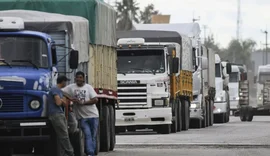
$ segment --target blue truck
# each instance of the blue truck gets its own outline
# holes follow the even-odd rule
[[[24,23],[22,19],[13,17],[0,17],[0,153],[1,156],[10,155],[13,153],[19,153],[24,154],[28,153],[43,154],[50,156],[58,155],[57,142],[54,132],[47,117],[47,95],[50,88],[56,83],[56,79],[59,73],[57,71],[57,60],[56,47],[53,41],[49,35],[41,32],[23,30],[24,28]],[[69,67],[75,70],[78,66],[78,51],[71,49],[69,53]]]

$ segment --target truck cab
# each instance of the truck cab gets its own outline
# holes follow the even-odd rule
[[[257,75],[257,79],[256,83],[257,87],[257,107],[264,107],[266,105],[270,105],[269,101],[270,93],[269,87],[270,73],[270,64],[263,66],[259,66],[258,72]]]
[[[51,140],[53,135],[51,127],[47,117],[47,95],[50,88],[55,85],[58,74],[57,69],[57,59],[56,48],[53,41],[49,35],[40,32],[24,30],[24,22],[21,18],[9,17],[0,17],[0,146],[1,152],[8,152],[10,146],[20,142],[21,145],[13,146],[20,149],[14,149],[17,150],[32,150],[32,148],[37,146],[44,147],[44,144],[38,144],[42,141],[45,142]],[[70,55],[72,56],[69,63],[71,69],[76,69],[78,65],[78,51],[71,50]],[[21,142],[27,142],[22,144]]]
[[[229,86],[230,102],[230,110],[235,111],[238,109],[239,99],[239,87],[240,75],[240,71],[238,66],[234,65],[232,65],[232,71],[230,75],[229,73]]]
[[[215,54],[215,69],[216,77],[215,81],[216,85],[216,93],[214,107],[214,116],[215,122],[219,122],[224,123],[229,121],[230,110],[229,89],[228,85],[229,81],[229,75],[231,72],[231,64],[227,62],[221,60],[218,54]]]

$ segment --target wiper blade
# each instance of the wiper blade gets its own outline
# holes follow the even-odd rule
[[[12,67],[8,62],[3,59],[0,59],[0,62],[2,62],[9,66],[11,69]]]
[[[34,68],[39,69],[39,67],[30,60],[12,60],[12,62],[26,62],[32,65],[33,65]]]
[[[132,68],[130,69],[137,70],[145,70],[150,71],[155,75],[156,74],[155,70],[153,70],[146,68]]]
[[[124,72],[122,72],[118,70],[117,73],[119,74],[123,74],[125,77],[126,73]]]

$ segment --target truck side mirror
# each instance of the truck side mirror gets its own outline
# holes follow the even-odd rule
[[[227,63],[226,66],[226,70],[227,74],[231,74],[232,71],[232,67],[230,63]]]
[[[205,70],[208,69],[208,59],[205,57],[201,57],[201,70]]]
[[[257,76],[254,76],[254,83],[258,82],[257,81]]]
[[[51,48],[52,62],[53,65],[56,65],[57,63],[57,57],[56,46],[54,45],[52,45]]]
[[[172,60],[172,64],[171,68],[172,66],[171,72],[174,73],[178,73],[179,71],[179,58],[173,58]]]
[[[79,52],[76,50],[71,50],[70,53],[69,59],[69,63],[70,69],[77,69],[78,67],[79,56]]]

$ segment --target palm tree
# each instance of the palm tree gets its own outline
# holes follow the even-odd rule
[[[138,14],[139,9],[138,4],[136,1],[137,0],[123,0],[120,2],[116,2],[117,18],[117,29],[120,30],[130,30],[132,28],[133,22],[139,23]]]
[[[141,11],[140,14],[141,14],[140,21],[141,22],[145,24],[147,24],[151,23],[151,19],[152,15],[156,15],[160,14],[158,10],[155,10],[154,6],[153,4],[149,4],[149,5],[145,7],[144,11]]]

